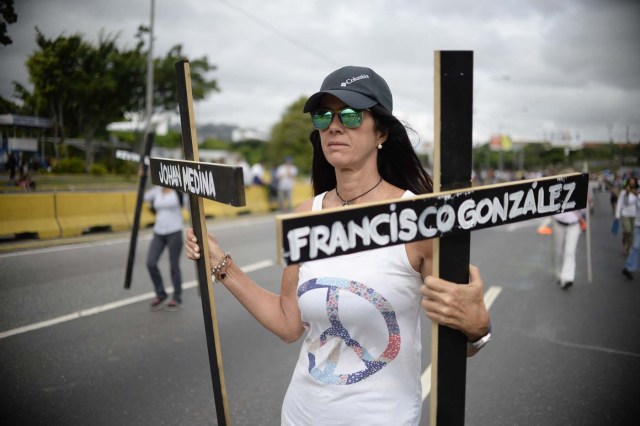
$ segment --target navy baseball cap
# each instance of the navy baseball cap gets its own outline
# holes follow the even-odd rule
[[[326,77],[321,86],[320,91],[314,94],[309,98],[304,107],[303,112],[311,112],[318,109],[323,95],[328,94],[333,95],[352,108],[361,109],[371,108],[377,104],[381,106],[391,113],[393,105],[392,96],[390,89],[385,80],[370,68],[355,66],[346,66],[333,72]]]

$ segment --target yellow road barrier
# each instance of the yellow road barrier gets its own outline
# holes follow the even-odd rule
[[[55,194],[57,218],[61,229],[62,237],[77,236],[94,228],[109,227],[113,231],[120,231],[129,229],[129,224],[125,211],[124,198],[121,192],[67,192]]]
[[[0,235],[7,236],[25,233],[33,233],[37,234],[39,238],[58,238],[61,234],[60,228],[55,216],[55,209],[54,196],[51,192],[41,194],[4,194],[0,195]]]
[[[296,207],[308,199],[313,197],[313,189],[310,182],[301,183],[303,182],[296,182],[293,189],[292,194],[292,201],[294,208]]]
[[[269,188],[264,186],[256,185],[252,185],[245,188],[246,209],[248,213],[265,213],[269,212],[271,208],[269,201]]]
[[[50,238],[78,236],[94,228],[109,227],[113,232],[132,229],[137,195],[136,191],[114,192],[97,192],[84,191],[78,192],[8,194],[0,194],[0,236],[8,236],[26,233],[35,233],[40,238]],[[269,187],[252,185],[245,188],[246,206],[238,208],[225,205],[205,199],[204,204],[205,217],[210,218],[235,217],[242,214],[267,213],[277,208],[277,203],[269,200]],[[294,187],[292,196],[294,207],[312,196],[312,188],[308,182],[297,182]],[[156,218],[144,203],[140,219],[140,228],[146,228],[153,224]],[[190,221],[188,206],[184,205],[183,216],[187,225]]]

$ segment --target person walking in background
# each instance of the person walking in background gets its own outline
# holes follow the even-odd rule
[[[277,167],[274,163],[269,166],[269,172],[268,174],[270,178],[269,185],[269,199],[270,203],[273,202],[277,202],[278,196],[278,181],[276,173],[277,171]]]
[[[615,214],[618,198],[620,190],[620,179],[616,176],[614,174],[612,181],[611,181],[609,186],[610,196],[610,201],[613,213]]]
[[[633,229],[633,240],[631,248],[626,258],[624,267],[622,271],[623,275],[631,281],[634,277],[633,273],[638,269],[638,259],[640,255],[640,197],[636,197],[636,214]]]
[[[627,179],[618,197],[615,213],[615,219],[620,221],[620,223],[622,230],[622,242],[624,255],[628,256],[633,243],[633,233],[637,207],[638,195],[638,187],[636,178],[632,176]]]
[[[243,182],[245,187],[247,187],[253,183],[253,179],[252,172],[251,168],[247,161],[243,158],[239,158],[236,164],[241,167],[242,167],[243,173]]]
[[[573,285],[575,279],[576,259],[576,250],[581,230],[580,222],[582,215],[580,211],[574,211],[560,213],[552,216],[554,244],[554,267],[557,283],[563,290]]]
[[[16,158],[15,153],[11,152],[8,155],[8,159],[6,165],[6,167],[9,172],[9,183],[12,184],[14,183],[16,175],[16,170],[18,166],[18,162]]]
[[[148,203],[155,214],[155,220],[153,236],[149,249],[146,265],[153,283],[156,296],[150,304],[150,310],[157,310],[162,308],[168,297],[163,284],[163,279],[158,265],[158,261],[164,249],[168,246],[171,279],[174,290],[172,298],[166,305],[166,310],[178,310],[182,305],[182,280],[180,266],[180,257],[183,245],[183,226],[182,207],[185,203],[186,196],[171,188],[153,187],[144,194],[144,201]]]
[[[257,161],[251,168],[252,182],[252,184],[257,185],[264,185],[264,176],[265,170],[261,162]]]
[[[292,202],[292,192],[298,171],[297,167],[293,163],[292,157],[288,156],[283,164],[279,166],[276,172],[278,195],[278,207],[280,211],[290,211],[293,209]]]

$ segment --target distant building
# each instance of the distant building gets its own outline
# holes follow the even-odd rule
[[[145,118],[138,114],[131,114],[131,120],[120,122],[114,122],[107,125],[106,129],[111,132],[115,131],[126,132],[144,132],[146,124]],[[154,116],[152,119],[152,125],[155,129],[155,134],[160,135],[167,135],[169,126],[167,118],[160,116]]]
[[[50,119],[39,117],[8,114],[2,114],[0,117],[0,132],[1,136],[0,147],[0,159],[6,158],[6,154],[12,152],[26,152],[37,153],[40,148],[42,157],[44,157],[44,140],[41,138],[52,125]]]
[[[238,128],[233,131],[232,136],[232,142],[237,142],[247,140],[254,140],[265,141],[269,139],[269,135],[265,132],[254,129],[244,129]]]
[[[235,165],[243,159],[239,154],[222,150],[198,149],[199,162],[204,162]],[[179,160],[184,158],[183,152],[182,148],[175,148],[153,147],[151,151],[151,157],[158,158],[162,158],[175,159]]]
[[[254,129],[242,128],[235,125],[221,124],[211,124],[198,125],[197,130],[198,142],[201,143],[208,139],[214,139],[227,142],[237,142],[247,140],[268,140],[269,136],[266,132]],[[170,128],[177,132],[181,131],[179,124]]]
[[[224,124],[206,124],[204,125],[199,125],[197,128],[198,142],[201,143],[208,139],[213,139],[230,142],[233,140],[233,133],[237,128],[237,126]],[[180,126],[178,125],[176,130],[180,133]]]

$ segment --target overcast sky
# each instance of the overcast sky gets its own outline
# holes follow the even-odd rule
[[[283,0],[155,0],[155,55],[164,55],[171,46],[181,43],[188,57],[206,56],[218,69],[212,74],[223,91],[195,104],[196,123],[234,124],[269,132],[287,107],[299,97],[316,92],[326,74],[344,65],[370,66],[386,79],[394,95],[394,113],[417,131],[423,141],[433,140],[433,59],[435,50],[474,50],[474,142],[486,142],[492,133],[508,133],[515,139],[544,139],[553,131],[579,132],[584,140],[609,140],[609,128],[615,140],[637,142],[640,138],[640,1],[634,0],[463,0],[419,1],[415,0],[319,1]],[[35,25],[49,38],[77,33],[96,41],[100,30],[119,35],[119,44],[132,48],[137,26],[149,23],[151,0],[16,0],[15,6],[18,22],[7,27],[14,44],[0,48],[0,96],[12,98],[12,80],[28,83],[24,61],[35,48]]]

